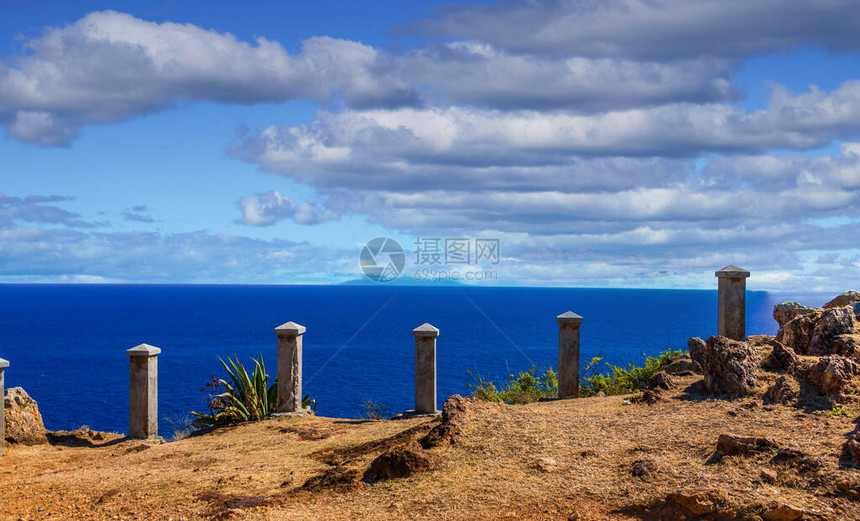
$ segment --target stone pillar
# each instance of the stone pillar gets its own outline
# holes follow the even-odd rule
[[[141,344],[126,351],[130,358],[129,437],[137,439],[158,438],[158,388],[157,356],[162,349],[146,344]]]
[[[733,265],[729,265],[715,272],[718,281],[718,335],[741,341],[745,340],[745,306],[746,278],[750,277],[750,272],[737,267]]]
[[[274,329],[277,336],[277,357],[278,397],[276,410],[281,413],[302,411],[302,336],[306,328],[293,322],[287,322]]]
[[[432,414],[437,413],[436,364],[436,339],[439,334],[439,330],[427,322],[413,330],[415,341],[415,413]]]
[[[0,358],[0,455],[2,455],[4,451],[5,441],[5,414],[3,411],[3,407],[5,393],[4,372],[7,367],[9,367],[9,363],[7,360]]]
[[[559,355],[558,388],[559,399],[574,398],[579,398],[580,344],[580,326],[584,318],[574,312],[568,311],[558,316],[557,321],[559,325]]]

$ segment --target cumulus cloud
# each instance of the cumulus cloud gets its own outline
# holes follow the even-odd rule
[[[0,119],[11,138],[43,146],[69,146],[82,126],[114,123],[173,106],[180,101],[206,101],[231,104],[269,103],[301,98],[323,103],[337,99],[352,107],[390,107],[410,105],[465,103],[502,108],[564,108],[587,112],[682,101],[704,102],[734,99],[738,94],[730,82],[735,65],[731,60],[707,58],[667,63],[568,56],[563,58],[512,55],[480,42],[460,42],[422,47],[401,55],[390,54],[360,43],[327,37],[305,39],[299,53],[290,55],[280,43],[260,37],[252,43],[190,24],[148,22],[122,12],[95,12],[70,25],[46,28],[40,36],[25,41],[24,51],[7,66],[0,62]]]
[[[300,54],[290,55],[281,44],[261,37],[253,43],[243,42],[230,34],[206,30],[191,24],[148,22],[123,13],[106,11],[92,13],[72,24],[44,29],[43,35],[25,41],[25,53],[17,57],[12,66],[0,66],[0,121],[6,121],[9,136],[22,141],[48,146],[67,145],[82,125],[112,123],[164,108],[184,99],[240,104],[282,101],[297,98],[324,100],[338,93],[352,104],[395,104],[409,98],[410,94],[397,81],[371,72],[379,52],[357,42],[321,37],[304,40]]]
[[[570,54],[593,57],[620,57],[673,59],[700,56],[744,56],[788,50],[800,46],[820,46],[839,51],[853,51],[860,48],[856,35],[860,32],[860,7],[855,0],[824,0],[792,3],[789,7],[783,0],[701,0],[692,2],[684,0],[509,0],[485,5],[464,4],[445,8],[432,19],[408,25],[401,30],[410,31],[418,28],[430,33],[459,38],[475,39],[518,52],[553,54]]]
[[[242,197],[237,203],[242,216],[238,221],[239,223],[253,226],[268,226],[285,219],[289,219],[299,224],[316,224],[338,218],[337,214],[324,208],[320,205],[306,202],[295,203],[290,197],[282,195],[276,190],[250,196]]]
[[[610,58],[591,58],[579,56],[553,56],[512,54],[477,41],[464,41],[440,45],[421,47],[401,57],[391,58],[391,73],[416,86],[430,104],[470,104],[489,107],[515,109],[519,108],[542,109],[564,108],[589,113],[615,109],[646,106],[670,102],[692,102],[701,103],[736,99],[738,94],[731,81],[736,64],[733,60],[706,58],[675,61],[671,63]]]

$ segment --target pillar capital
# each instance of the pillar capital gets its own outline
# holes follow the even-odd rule
[[[274,333],[279,336],[297,336],[301,335],[306,331],[306,327],[291,321],[289,321],[275,328]]]
[[[565,324],[578,325],[583,322],[583,317],[571,311],[566,312],[557,316],[557,322],[560,324]]]
[[[746,278],[750,277],[750,272],[748,271],[733,265],[728,265],[719,270],[715,272],[715,277],[736,278]]]
[[[11,364],[7,360],[0,358],[0,370],[7,368]]]
[[[139,356],[152,357],[156,356],[161,353],[161,349],[157,347],[149,345],[144,343],[137,346],[133,348],[126,350],[126,355],[133,357]]]
[[[416,337],[432,337],[434,338],[439,336],[440,330],[428,323],[425,323],[413,329],[413,335]]]

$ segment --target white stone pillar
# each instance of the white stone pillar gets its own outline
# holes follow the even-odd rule
[[[415,341],[415,412],[425,414],[435,414],[437,410],[436,363],[436,339],[439,334],[439,330],[427,322],[413,330]]]
[[[718,335],[741,341],[745,340],[745,306],[746,278],[750,277],[750,272],[730,264],[714,273],[718,280]]]
[[[278,397],[276,411],[282,413],[303,411],[302,406],[302,336],[307,328],[293,322],[287,322],[275,328],[277,339]]]
[[[5,446],[5,414],[3,410],[4,404],[5,391],[4,372],[7,367],[9,367],[9,363],[7,360],[0,358],[0,455],[3,454]]]
[[[568,311],[558,316],[557,321],[559,325],[559,356],[558,389],[559,399],[574,398],[579,398],[580,342],[580,327],[584,318],[574,312]]]
[[[126,351],[130,358],[129,434],[130,438],[141,439],[158,438],[158,384],[157,357],[162,349],[146,344],[141,344]]]

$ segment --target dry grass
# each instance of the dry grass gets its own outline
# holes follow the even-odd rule
[[[696,379],[692,376],[665,400],[653,405],[623,405],[621,397],[590,398],[514,406],[474,403],[459,443],[429,449],[438,470],[410,478],[311,491],[301,489],[304,482],[340,464],[340,470],[363,472],[375,456],[387,448],[428,431],[436,422],[425,419],[362,422],[319,418],[269,420],[168,443],[95,441],[96,447],[10,447],[0,461],[0,519],[188,519],[234,516],[243,519],[566,519],[575,512],[583,519],[637,519],[646,515],[643,509],[679,489],[719,489],[736,508],[781,501],[806,509],[811,516],[823,519],[860,519],[858,506],[843,495],[832,494],[838,481],[860,482],[860,470],[840,467],[838,458],[847,434],[857,428],[853,419],[813,415],[790,407],[763,405],[760,396],[740,400],[704,399],[683,390]],[[774,439],[780,447],[801,450],[807,461],[820,462],[817,471],[770,462],[773,453],[712,459],[717,436],[722,433],[763,436]],[[553,458],[557,463],[555,471],[543,473],[536,464],[539,458]],[[763,468],[777,475],[772,484],[760,477]],[[638,474],[632,472],[636,461],[647,461]]]

